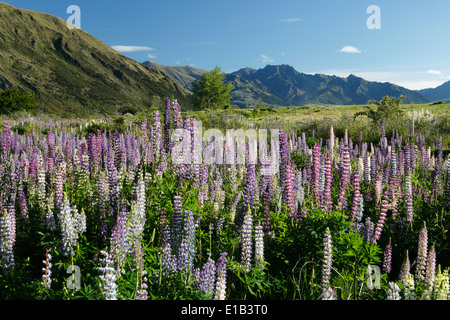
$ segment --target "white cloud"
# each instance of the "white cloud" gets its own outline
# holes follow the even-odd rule
[[[158,56],[155,54],[148,54],[148,58],[153,59],[154,59]]]
[[[118,45],[116,46],[112,46],[112,48],[116,50],[116,51],[130,53],[128,52],[145,51],[151,51],[156,49],[144,46],[126,46]]]
[[[178,60],[175,62],[175,65],[179,65],[181,62],[182,61]]]
[[[284,18],[286,19],[282,19],[281,22],[286,23],[294,23],[300,21],[300,18]]]
[[[442,75],[442,72],[438,70],[431,69],[427,71],[428,74],[437,75]]]
[[[264,54],[261,54],[260,56],[260,60],[264,63],[270,63],[275,61],[274,59]]]
[[[281,52],[281,55],[284,56],[287,54],[285,52]]]
[[[356,53],[358,54],[362,52],[360,49],[353,46],[343,46],[345,47],[341,48],[339,52],[342,53],[351,53],[356,54]]]

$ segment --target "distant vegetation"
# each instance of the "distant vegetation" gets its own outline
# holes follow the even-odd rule
[[[10,89],[0,92],[0,114],[10,115],[16,112],[25,111],[30,111],[34,108],[36,104],[35,99],[33,94],[14,88],[15,89]]]

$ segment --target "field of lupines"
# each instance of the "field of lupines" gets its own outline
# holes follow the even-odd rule
[[[269,144],[268,153],[277,154],[278,170],[274,175],[262,174],[263,165],[247,163],[239,165],[214,163],[180,164],[172,160],[173,142],[171,138],[175,128],[185,128],[194,138],[196,120],[188,116],[182,117],[178,103],[167,99],[164,115],[157,111],[138,124],[131,123],[124,131],[100,130],[83,135],[74,126],[58,121],[29,124],[31,129],[20,133],[4,121],[0,137],[0,299],[137,299],[170,300],[174,299],[243,300],[263,299],[304,300],[381,300],[450,299],[449,279],[450,157],[444,155],[441,137],[437,142],[437,151],[426,145],[421,134],[400,137],[397,131],[388,136],[384,129],[377,144],[364,142],[364,132],[356,142],[346,136],[336,138],[331,126],[329,139],[312,143],[306,136],[280,131],[278,149]]]

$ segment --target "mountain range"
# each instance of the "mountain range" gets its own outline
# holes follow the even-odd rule
[[[166,74],[144,65],[123,55],[81,29],[69,29],[66,21],[57,17],[35,11],[18,9],[0,1],[0,89],[16,88],[29,90],[34,92],[41,108],[45,111],[59,113],[89,112],[102,110],[108,113],[121,108],[135,108],[140,109],[163,103],[166,96],[176,96],[182,106],[189,105],[191,93],[179,85]]]
[[[398,97],[402,95],[406,96],[404,103],[429,103],[437,100],[450,99],[450,81],[437,88],[420,90],[412,90],[387,82],[379,82],[369,81],[351,74],[347,78],[322,74],[308,74],[299,72],[289,65],[268,65],[261,69],[245,68],[226,74],[226,81],[230,81],[233,86],[231,103],[240,107],[254,106],[261,102],[268,106],[299,106],[311,104],[332,105],[366,104],[371,100],[378,100],[387,95]],[[190,90],[192,82],[199,79],[206,70],[178,66],[174,67],[160,65],[154,62],[147,61],[143,63],[150,67],[165,72],[186,89]]]
[[[166,97],[176,97],[183,108],[191,107],[193,81],[200,79],[206,70],[185,66],[166,66],[153,62],[138,62],[125,56],[81,29],[69,29],[66,21],[54,16],[30,10],[18,9],[0,1],[0,91],[15,87],[34,92],[40,107],[43,111],[68,115],[84,113],[111,113],[132,108],[139,109],[163,105]],[[260,69],[244,68],[226,75],[226,81],[230,81],[233,86],[231,103],[240,107],[251,107],[261,102],[269,106],[299,106],[311,104],[331,105],[354,104],[365,104],[370,100],[378,100],[387,95],[395,96],[406,95],[405,103],[429,103],[437,100],[450,99],[450,81],[437,88],[414,91],[389,83],[374,82],[352,75],[345,78],[321,74],[308,74],[299,72],[289,65],[269,65]]]

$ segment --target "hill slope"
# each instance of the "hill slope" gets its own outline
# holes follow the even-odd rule
[[[141,109],[154,104],[163,103],[164,97],[174,95],[184,107],[190,103],[190,93],[174,82],[169,76],[126,57],[84,31],[79,29],[69,29],[65,20],[39,12],[15,8],[0,1],[0,90],[15,87],[32,90],[47,111],[58,112],[91,112],[95,107],[108,111],[118,106],[133,106]]]
[[[147,61],[142,63],[153,69],[155,69],[167,74],[180,85],[184,88],[188,90],[192,90],[192,84],[195,80],[199,80],[206,71],[202,69],[198,68],[194,68],[189,66],[165,66],[155,62],[151,61]]]
[[[435,88],[422,89],[419,92],[432,98],[435,100],[449,100],[450,98],[450,81],[448,81],[443,84]]]

